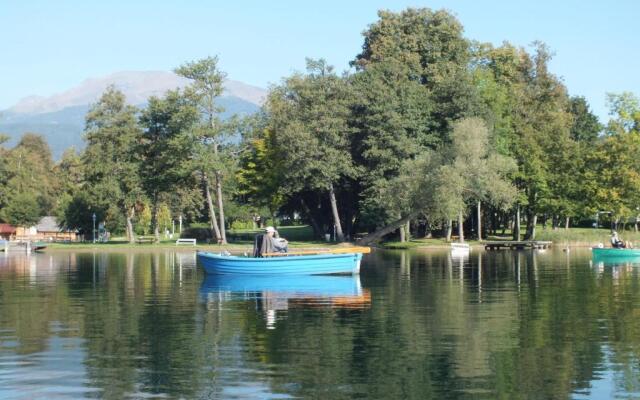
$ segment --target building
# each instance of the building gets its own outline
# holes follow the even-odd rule
[[[15,237],[16,233],[16,227],[12,225],[3,223],[0,223],[0,240],[11,240]]]
[[[65,230],[59,226],[55,217],[51,216],[46,216],[41,218],[37,225],[28,228],[16,227],[15,238],[19,240],[55,241],[77,241],[77,233],[74,231]]]

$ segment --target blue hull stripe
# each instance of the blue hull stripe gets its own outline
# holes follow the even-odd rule
[[[233,256],[226,256],[205,252],[198,252],[198,258],[206,272],[210,274],[240,274],[263,275],[305,275],[328,274],[357,274],[359,271],[362,254],[358,253],[344,254],[326,254],[303,256],[291,256],[260,258],[253,258]]]

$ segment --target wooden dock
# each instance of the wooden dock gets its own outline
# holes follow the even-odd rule
[[[486,250],[494,250],[509,249],[513,250],[532,249],[546,249],[552,246],[552,241],[492,241],[490,242],[485,242],[484,244]]]

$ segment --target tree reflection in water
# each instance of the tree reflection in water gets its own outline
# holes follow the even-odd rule
[[[154,395],[190,398],[294,396],[324,398],[553,398],[639,395],[640,387],[638,368],[640,357],[640,281],[638,265],[628,263],[623,265],[591,264],[589,252],[472,252],[469,256],[455,257],[447,252],[376,252],[365,259],[361,277],[307,277],[298,282],[285,280],[243,282],[206,278],[195,264],[194,253],[156,252],[104,253],[58,252],[27,256],[23,254],[0,255],[0,396],[124,398]]]

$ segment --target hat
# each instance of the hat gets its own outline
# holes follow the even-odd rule
[[[267,233],[274,232],[275,232],[275,228],[273,226],[269,226],[265,228],[265,230]]]

